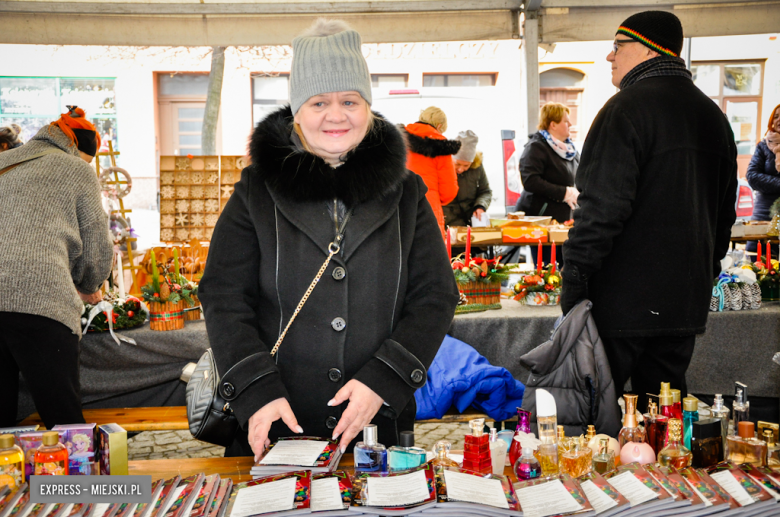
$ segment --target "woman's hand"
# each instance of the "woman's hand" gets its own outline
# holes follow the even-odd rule
[[[569,205],[572,210],[573,210],[577,207],[577,203],[579,192],[575,187],[566,187],[566,193],[563,201]]]
[[[248,441],[254,453],[256,462],[266,446],[270,444],[268,436],[272,423],[280,419],[294,432],[299,434],[303,433],[303,429],[298,425],[297,420],[286,398],[279,398],[265,405],[252,416],[248,422]]]
[[[349,399],[349,403],[333,433],[333,440],[342,434],[341,445],[342,452],[346,451],[347,446],[362,430],[365,425],[369,424],[384,402],[382,398],[367,386],[361,382],[353,379],[347,382],[328,403],[328,406],[338,406]]]

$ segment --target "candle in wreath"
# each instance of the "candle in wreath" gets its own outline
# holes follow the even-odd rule
[[[451,237],[449,227],[447,227],[446,230],[446,245],[448,257],[448,259],[452,259],[451,248]]]
[[[767,270],[772,268],[771,255],[771,249],[770,244],[771,243],[767,242],[766,247],[766,266]]]
[[[551,255],[551,273],[554,273],[556,269],[556,246],[554,242],[552,242]]]
[[[465,252],[465,264],[467,268],[470,265],[471,259],[471,228],[470,225],[467,229],[466,245]]]
[[[537,263],[537,271],[538,273],[542,271],[543,265],[543,249],[541,240],[538,241]]]
[[[762,245],[761,241],[758,241],[757,246],[757,258],[756,262],[761,263],[762,261]]]

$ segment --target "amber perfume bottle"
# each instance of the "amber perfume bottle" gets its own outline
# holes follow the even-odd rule
[[[609,445],[609,440],[605,438],[599,439],[599,454],[593,457],[592,464],[593,469],[600,474],[602,474],[615,468],[615,453],[609,450],[608,443]]]
[[[432,464],[436,466],[449,467],[459,467],[458,463],[447,456],[452,446],[451,442],[444,440],[440,440],[433,446],[433,451],[437,456],[432,460]]]
[[[658,463],[665,468],[671,466],[677,469],[681,469],[691,465],[692,457],[691,451],[685,447],[682,441],[682,423],[680,419],[673,418],[668,420],[668,443],[658,454]]]
[[[624,394],[625,408],[625,415],[622,428],[618,436],[618,440],[621,450],[626,443],[631,442],[643,443],[645,440],[645,430],[637,425],[636,412],[637,395],[629,394]]]
[[[570,475],[575,478],[582,476],[590,472],[592,468],[592,451],[588,446],[582,447],[579,439],[571,439],[571,444],[568,450],[562,454],[560,466],[561,471]]]
[[[587,430],[585,437],[586,443],[589,443],[591,439],[592,439],[597,435],[596,430],[594,425],[588,425]]]
[[[776,467],[780,466],[780,447],[774,440],[774,434],[772,430],[764,428],[763,433],[763,439],[767,445],[767,466],[772,467]]]
[[[762,440],[757,440],[754,435],[754,426],[753,422],[747,421],[740,421],[738,425],[738,435],[728,437],[728,460],[736,464],[749,463],[755,466],[765,466],[767,455],[767,444]]]
[[[692,466],[696,468],[705,468],[716,464],[724,460],[724,455],[721,432],[721,423],[719,419],[703,419],[692,424],[691,429],[691,442]]]
[[[484,418],[470,420],[469,425],[471,429],[471,434],[465,436],[463,468],[484,474],[490,474],[492,471],[492,463],[490,454],[489,437],[484,431]]]
[[[517,408],[518,422],[509,451],[509,460],[511,465],[514,465],[517,460],[521,455],[522,449],[521,443],[518,438],[521,433],[531,434],[530,423],[530,412]]]
[[[35,475],[69,475],[69,470],[68,451],[66,447],[59,443],[59,433],[55,431],[45,432],[42,437],[42,445],[36,450],[34,459],[35,465]]]
[[[554,397],[547,391],[543,389],[536,389],[536,396],[537,421],[538,429],[538,436],[541,443],[539,447],[534,451],[534,455],[541,465],[543,475],[557,475],[559,471],[559,462],[557,438],[556,434],[557,426],[557,408]]]
[[[644,415],[644,425],[646,433],[646,440],[651,446],[656,454],[664,447],[666,436],[668,417],[657,414],[657,408],[655,403],[650,402],[649,413]]]

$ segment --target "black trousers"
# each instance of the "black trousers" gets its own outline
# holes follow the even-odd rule
[[[19,372],[23,376],[29,388],[37,410],[47,428],[60,424],[84,423],[81,401],[79,377],[79,338],[65,325],[57,321],[41,316],[20,313],[0,312],[0,377],[4,384],[0,398],[0,427],[10,427],[16,425],[18,404]]]
[[[681,398],[688,395],[685,375],[693,354],[695,342],[695,335],[681,337],[677,336],[619,338],[602,337],[618,396],[622,396],[625,383],[630,377],[632,386],[631,393],[638,395],[638,410],[642,413],[646,413],[648,400],[647,394],[659,394],[661,382],[671,382],[671,389],[681,389]]]

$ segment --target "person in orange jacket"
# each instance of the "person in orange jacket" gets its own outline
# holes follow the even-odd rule
[[[405,126],[406,135],[409,146],[409,151],[407,155],[407,168],[421,176],[428,189],[426,196],[432,208],[444,238],[444,219],[442,207],[455,199],[458,191],[457,175],[453,165],[451,156],[457,153],[460,148],[461,144],[458,140],[448,140],[441,134],[447,130],[447,119],[445,114],[441,109],[431,106],[422,111],[418,122]]]

